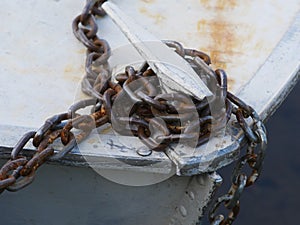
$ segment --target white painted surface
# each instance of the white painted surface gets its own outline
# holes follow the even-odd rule
[[[84,4],[82,1],[73,1],[69,0],[44,2],[31,0],[26,2],[2,0],[0,4],[0,11],[4,19],[0,21],[1,30],[0,37],[0,118],[1,146],[12,147],[25,130],[38,128],[46,118],[60,112],[64,112],[76,99],[84,97],[79,88],[80,81],[84,73],[85,48],[74,37],[71,28],[71,23],[74,17],[80,13]],[[266,60],[294,20],[300,8],[299,2],[295,0],[287,2],[282,0],[246,1],[241,2],[233,0],[227,1],[204,1],[188,0],[184,2],[168,0],[164,1],[144,0],[145,1],[119,0],[118,6],[161,39],[174,39],[183,43],[185,47],[195,48],[205,51],[211,55],[214,67],[221,67],[228,71],[230,88],[234,93],[253,77],[254,73],[267,61],[272,69],[274,63]],[[108,143],[111,133],[104,129],[100,139],[92,136],[81,146],[82,153],[88,156],[96,156],[113,158],[118,149],[112,149]],[[110,43],[113,51],[129,42],[108,17],[97,20],[99,27],[99,37],[106,38]],[[164,161],[161,167],[169,173],[172,169],[172,164],[168,158],[158,153],[153,153],[151,157]],[[134,150],[123,154],[131,157],[138,156]],[[278,52],[274,60],[281,60]],[[211,153],[204,145],[205,153]],[[279,95],[282,88],[275,91]],[[267,76],[268,72],[263,73]],[[10,126],[9,130],[6,125]]]
[[[46,2],[31,0],[25,2],[18,0],[14,1],[2,0],[0,4],[0,11],[3,18],[0,22],[1,31],[0,36],[0,124],[30,127],[38,127],[46,117],[66,110],[69,105],[73,102],[81,79],[84,73],[83,69],[85,53],[84,47],[73,37],[71,26],[72,19],[82,10],[84,2],[68,0]],[[229,75],[231,89],[236,92],[241,85],[246,83],[249,79],[262,64],[285,32],[300,8],[300,3],[296,0],[285,1],[277,0],[252,1],[248,0],[242,2],[236,0],[224,1],[190,0],[184,1],[126,0],[121,0],[116,2],[126,13],[135,18],[143,25],[161,39],[174,39],[181,42],[187,47],[196,48],[209,53],[215,66],[226,69]],[[127,40],[108,18],[99,21],[99,36],[109,39],[112,48],[125,44]]]

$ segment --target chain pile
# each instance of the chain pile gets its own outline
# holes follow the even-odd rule
[[[138,70],[131,66],[127,66],[124,73],[119,74],[113,79],[108,63],[110,55],[110,47],[106,41],[97,37],[98,28],[95,17],[101,17],[105,15],[100,5],[105,1],[89,0],[84,8],[82,13],[74,19],[72,26],[75,37],[85,45],[87,49],[85,68],[86,73],[82,82],[82,91],[92,97],[78,102],[70,107],[67,112],[55,115],[50,118],[36,131],[30,131],[21,138],[12,151],[10,160],[0,169],[0,193],[5,190],[12,191],[20,190],[30,184],[34,179],[36,170],[47,160],[57,160],[62,158],[90,134],[92,130],[105,124],[109,123],[121,125],[112,128],[122,135],[133,135],[139,138],[150,150],[163,151],[169,144],[184,140],[188,144],[190,140],[197,140],[197,146],[208,141],[212,129],[220,129],[230,120],[232,113],[236,116],[238,123],[244,131],[249,143],[247,154],[239,160],[232,177],[232,186],[228,193],[217,200],[210,213],[210,220],[212,224],[231,224],[239,211],[239,198],[244,188],[253,184],[260,174],[265,153],[266,143],[265,129],[257,114],[253,109],[231,93],[227,91],[227,76],[223,70],[212,71],[214,77],[206,76],[200,78],[204,79],[214,95],[213,99],[206,98],[201,101],[181,93],[162,93],[157,87],[159,83],[156,75],[146,62]],[[199,60],[209,65],[211,61],[209,56],[202,52],[195,50],[183,48],[180,43],[173,41],[164,42],[178,54],[187,60],[196,71],[200,69]],[[123,116],[122,112],[126,106],[116,107],[113,111],[114,103],[120,97],[124,96],[135,104],[129,110],[129,116]],[[33,144],[37,149],[35,154],[29,158],[22,154],[23,147],[32,139]],[[216,115],[211,114],[211,104],[224,102],[225,109]],[[216,211],[222,203],[231,211],[226,219],[222,215],[216,215]],[[59,139],[64,147],[59,151],[55,152],[52,143]],[[249,177],[241,171],[247,163],[252,168],[252,173]],[[91,113],[87,115],[82,115],[77,112],[85,107],[92,107]],[[253,130],[244,119],[252,116],[254,126]],[[197,122],[191,117],[193,109],[197,112]],[[260,150],[255,154],[257,145],[261,145]]]

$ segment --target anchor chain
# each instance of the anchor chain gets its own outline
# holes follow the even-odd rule
[[[238,123],[244,131],[246,138],[248,142],[246,154],[239,158],[232,172],[231,181],[231,186],[228,192],[217,199],[209,212],[209,220],[212,225],[231,225],[236,218],[240,209],[240,197],[246,187],[253,185],[257,180],[261,173],[266,152],[267,144],[266,128],[253,108],[245,103],[240,99],[228,92],[228,96],[233,103],[238,107],[234,108],[233,112],[236,116]],[[217,211],[221,208],[222,203],[229,212],[226,218],[223,214],[217,214]],[[253,121],[253,128],[245,121],[245,117],[251,117]],[[247,175],[246,168],[247,164],[250,169],[251,173]]]
[[[17,191],[29,185],[34,179],[36,170],[47,161],[60,160],[90,134],[92,130],[109,123],[126,124],[119,129],[112,127],[119,133],[123,135],[133,135],[137,137],[150,149],[156,151],[164,151],[170,144],[183,140],[188,144],[190,140],[197,140],[197,146],[207,142],[213,130],[222,129],[234,114],[239,124],[248,139],[248,149],[246,154],[239,159],[232,176],[232,186],[227,194],[218,198],[209,215],[211,224],[231,224],[239,211],[239,198],[244,188],[253,184],[260,175],[267,145],[266,130],[255,110],[227,90],[227,76],[224,70],[219,69],[210,71],[213,76],[200,74],[200,78],[206,81],[207,87],[215,94],[212,99],[206,98],[199,100],[181,93],[164,93],[156,87],[159,86],[157,77],[155,73],[146,62],[137,69],[132,66],[126,66],[125,72],[118,74],[113,78],[109,67],[108,60],[111,54],[111,50],[107,41],[97,36],[98,28],[96,17],[105,17],[105,13],[101,6],[104,0],[88,0],[81,14],[73,20],[72,27],[74,35],[87,49],[85,67],[85,75],[82,81],[82,91],[91,97],[73,104],[66,112],[55,115],[47,119],[43,125],[36,131],[27,132],[18,142],[11,152],[11,158],[0,168],[0,194],[5,190],[12,191]],[[196,72],[200,70],[199,60],[208,65],[212,63],[208,55],[200,51],[192,49],[185,49],[179,42],[167,40],[163,42],[188,62]],[[128,117],[120,116],[122,109],[118,108],[112,110],[115,101],[122,94],[135,103]],[[26,144],[31,141],[37,150],[32,156],[25,156],[22,152]],[[213,116],[210,107],[212,103],[224,103],[224,110]],[[230,211],[227,218],[216,213],[222,202]],[[196,110],[198,117],[196,122],[191,123],[190,111]],[[91,114],[80,114],[79,110],[92,106]],[[241,171],[248,164],[253,172],[248,176]],[[60,140],[62,148],[54,150],[53,143]],[[245,119],[249,117],[253,119],[253,129]],[[132,83],[136,83],[140,87],[133,90]]]

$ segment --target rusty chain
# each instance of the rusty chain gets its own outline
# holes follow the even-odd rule
[[[29,185],[34,179],[36,170],[47,160],[57,160],[62,158],[89,135],[92,130],[105,124],[114,122],[125,126],[113,128],[122,135],[133,135],[137,137],[151,150],[162,151],[171,143],[183,140],[188,144],[190,140],[197,138],[197,146],[207,142],[213,126],[221,128],[223,120],[228,122],[232,115],[236,116],[238,123],[243,130],[248,141],[247,153],[239,159],[232,175],[232,185],[228,193],[218,198],[209,214],[210,224],[219,225],[232,224],[238,213],[240,204],[239,199],[245,187],[252,185],[260,175],[267,145],[266,130],[255,110],[233,94],[227,91],[227,77],[226,72],[220,69],[213,71],[214,77],[202,77],[214,95],[213,99],[205,98],[201,101],[181,93],[163,93],[157,90],[157,79],[148,80],[157,76],[146,62],[138,69],[131,66],[127,66],[124,73],[117,74],[114,82],[107,62],[112,52],[106,40],[98,38],[97,34],[98,28],[95,17],[102,17],[106,14],[100,5],[106,0],[88,0],[81,14],[73,20],[72,28],[75,36],[87,49],[85,68],[86,73],[82,81],[82,91],[92,97],[81,101],[70,106],[67,112],[58,114],[48,118],[42,126],[36,131],[30,131],[23,136],[12,150],[10,160],[4,164],[0,170],[0,194],[5,190],[12,191],[17,191]],[[191,49],[186,49],[177,41],[163,41],[178,54],[187,60],[196,72],[199,66],[196,60],[203,60],[207,65],[211,64],[210,56],[200,51]],[[135,103],[133,109],[130,109],[130,117],[122,116],[122,109],[112,110],[114,101],[122,94]],[[225,112],[212,116],[209,104],[215,102],[225,102]],[[23,148],[32,138],[32,143],[37,149],[32,158],[22,155]],[[222,203],[230,211],[226,218],[217,212]],[[90,115],[82,115],[78,113],[79,109],[93,106]],[[190,111],[196,109],[199,117],[195,123],[185,122],[192,120]],[[57,139],[64,145],[60,151],[55,151],[52,145]],[[253,172],[249,175],[242,171],[247,164]],[[244,118],[252,117],[253,129]],[[135,81],[140,88],[134,90],[131,85]],[[194,132],[200,127],[199,132]],[[189,104],[191,98],[193,104]],[[164,123],[157,119],[162,119]]]
[[[260,175],[262,170],[263,162],[266,152],[267,143],[266,128],[253,108],[245,103],[239,98],[228,92],[228,97],[237,107],[233,108],[233,113],[235,114],[239,124],[243,130],[248,141],[247,151],[246,154],[239,158],[232,172],[231,182],[231,186],[228,192],[217,199],[209,213],[209,219],[212,225],[231,225],[236,218],[240,209],[240,197],[245,188],[254,184]],[[223,214],[217,214],[218,209],[220,208],[222,204],[229,210],[229,212],[226,218]],[[253,121],[253,130],[246,122],[244,117],[251,117]],[[247,176],[246,168],[247,164],[252,172]]]

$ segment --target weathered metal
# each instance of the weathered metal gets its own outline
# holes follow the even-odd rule
[[[142,57],[150,66],[155,73],[159,77],[162,88],[167,90],[169,92],[182,92],[188,95],[190,95],[201,100],[212,95],[212,94],[205,84],[199,77],[191,67],[186,60],[179,56],[181,55],[176,54],[151,33],[146,30],[137,24],[133,19],[129,17],[113,3],[109,2],[104,2],[102,7],[105,11],[124,34]],[[203,52],[201,55],[205,55]]]
[[[299,77],[298,71],[299,71],[299,59],[294,60],[288,61],[291,68],[284,69],[289,75],[288,79],[285,79],[282,75],[279,79],[281,83],[277,82],[274,86],[265,88],[268,93],[263,96],[262,100],[258,103],[256,102],[259,106],[254,108],[259,110],[259,114],[261,114],[261,107],[266,107],[262,109],[264,113],[263,116],[264,118],[278,105],[288,91],[283,89],[287,87],[292,86]],[[186,168],[182,169],[181,167],[177,165],[180,169],[178,173],[185,174],[183,173],[190,174],[208,171],[213,170],[228,163],[226,156],[231,156],[232,161],[239,147],[238,143],[242,143],[244,139],[243,132],[237,130],[233,130],[234,135],[238,141],[237,143],[234,139],[233,143],[229,144],[229,148],[222,146],[222,152],[221,156],[214,155],[209,159],[202,157],[198,159],[196,157],[196,162],[189,163],[188,161],[182,162],[181,165],[190,166],[190,168]],[[33,171],[42,163],[45,158],[43,158],[50,155],[54,152],[52,148],[46,148],[47,145],[52,142],[55,138],[51,135],[45,137],[46,142],[45,146],[39,148],[44,152],[39,152],[28,162],[27,170],[22,168],[23,172],[21,173],[21,169],[20,167],[24,166],[21,158],[20,160],[21,164],[11,164],[14,171],[13,173],[5,183],[9,183],[18,177],[18,173],[26,175],[29,174],[28,178],[32,178]],[[272,54],[270,58],[273,60],[278,58],[278,50],[281,54],[282,46],[286,46],[289,53],[296,53],[299,48],[299,43],[295,45],[295,41],[299,35],[299,20],[297,16],[296,23],[292,25],[291,32],[288,34],[293,36],[292,40],[286,40],[286,37],[284,37],[282,42],[280,42],[277,53],[274,51],[277,54]],[[87,25],[88,24],[91,28],[84,34],[78,34],[77,37],[83,40],[89,48],[96,50],[98,45],[108,46],[103,41],[92,43],[84,39],[86,34],[86,37],[95,35],[96,32],[95,23],[92,19],[85,20],[83,16],[76,18],[78,19],[74,21],[88,21]],[[238,116],[239,121],[243,128],[244,132],[246,131],[247,137],[254,141],[256,137],[249,128],[248,123],[243,120],[244,115],[246,110],[233,110]],[[261,78],[265,79],[267,77],[265,75],[259,78],[256,75],[249,84],[242,92],[241,96],[244,96],[242,99],[247,100],[247,98],[252,97],[251,92],[253,91],[253,84],[257,85],[260,80],[260,84],[262,80]],[[74,124],[79,123],[77,124],[84,132],[77,137],[83,137],[90,132],[85,132],[88,126],[90,117],[82,117],[79,121],[73,120]],[[68,126],[62,126],[62,124],[55,124],[61,126],[58,129],[64,128],[64,132],[56,132],[61,133],[62,141],[63,143],[67,144],[70,140],[71,133],[69,132],[71,127],[69,122]],[[106,99],[106,108],[110,112],[109,99],[118,91],[110,91],[105,95]],[[221,82],[220,86],[224,88],[219,92],[220,96],[225,96],[227,91],[225,91],[227,85],[222,85],[222,72],[219,71],[219,75],[221,76],[218,81]],[[253,173],[247,183],[250,184],[256,179],[259,168],[255,167]],[[238,203],[236,199],[238,198],[234,197],[232,201],[229,199],[225,200],[227,205],[231,208]],[[25,179],[18,183],[17,187],[11,188],[11,190],[16,190],[23,185],[26,185],[28,181]],[[244,177],[239,177],[239,181],[238,190],[244,189],[244,183],[245,179],[241,179]],[[110,142],[105,143],[111,147],[124,148],[123,144],[119,145],[115,143]],[[108,56],[109,48],[104,47],[104,58],[98,61],[102,62]],[[41,139],[37,141],[37,138],[34,142],[37,147],[42,138],[41,137],[45,135],[44,130],[39,136]],[[17,159],[16,158],[17,153],[23,148],[18,148],[13,151],[13,158]],[[201,166],[208,162],[207,167],[194,169],[196,165]],[[253,159],[256,158],[252,156],[246,160],[253,164]],[[103,120],[99,121],[100,126],[103,123],[107,122],[107,117]],[[144,98],[149,104],[153,104],[153,100]],[[92,72],[89,66],[87,66],[86,69],[88,73],[92,73]],[[94,60],[97,56],[91,55],[90,59]],[[93,119],[97,120],[99,115],[94,115]],[[100,82],[99,84],[100,90],[102,86],[103,88],[103,83]],[[176,46],[180,49],[176,43],[171,43],[171,45]],[[64,152],[62,156],[71,149],[69,148]],[[234,196],[239,196],[240,191],[238,191]],[[50,122],[50,127],[54,128],[53,127],[53,123]],[[165,158],[161,155],[159,155],[163,161]],[[115,88],[116,86],[112,84],[111,88]],[[270,94],[275,94],[276,98],[275,98]],[[191,51],[185,50],[186,54]],[[175,129],[182,129],[179,127],[175,127]],[[204,151],[204,157],[207,152],[208,151]],[[241,165],[246,162],[242,160]],[[3,172],[4,175],[10,171]],[[270,97],[275,100],[270,101]],[[49,126],[49,123],[44,126],[46,127]],[[168,157],[172,158],[171,153]],[[278,67],[277,69],[281,70],[282,68]],[[258,133],[261,128],[258,127]],[[172,140],[177,138],[171,137]],[[94,95],[95,97],[99,97],[98,95]],[[240,103],[240,100],[235,102]],[[284,58],[287,60],[288,56]],[[52,134],[56,137],[58,135]],[[156,170],[158,168],[152,167]],[[7,186],[4,184],[3,188]],[[279,72],[272,70],[276,73]],[[291,39],[291,36],[287,37]],[[140,129],[140,135],[142,134]],[[258,161],[257,164],[261,164]],[[182,209],[181,212],[185,212]],[[234,101],[233,97],[231,100]],[[6,167],[9,169],[10,166]],[[216,148],[217,150],[221,148]],[[215,161],[210,161],[213,159]],[[84,122],[85,124],[80,123]],[[74,142],[71,144],[74,145]],[[26,154],[26,151],[23,153]],[[275,68],[273,67],[271,70]],[[251,86],[252,88],[248,88]],[[252,99],[256,99],[256,97]],[[76,108],[75,106],[72,108]],[[235,202],[234,204],[231,202]],[[289,85],[282,85],[287,84]],[[254,121],[255,123],[255,116]],[[19,145],[22,146],[23,144]],[[134,122],[137,123],[137,121]],[[141,124],[141,122],[138,123]],[[151,160],[148,161],[151,162]],[[14,167],[17,166],[17,168]]]

